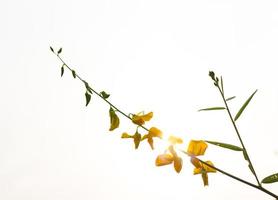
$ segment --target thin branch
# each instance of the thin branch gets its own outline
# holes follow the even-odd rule
[[[224,96],[224,94],[221,90],[218,84],[217,83],[217,88],[218,88],[225,105],[227,111],[230,119],[232,123],[239,140],[242,146],[243,150],[246,154],[246,158],[250,166],[253,170],[251,171],[255,172],[252,174],[254,175],[256,180],[259,187],[261,187],[261,184],[258,178],[252,163],[247,151],[247,150],[240,135],[239,131],[236,125],[231,113],[228,105]]]

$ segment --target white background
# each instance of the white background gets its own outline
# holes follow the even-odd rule
[[[229,103],[234,115],[242,104],[254,90],[258,88],[258,92],[238,121],[239,128],[258,175],[260,179],[278,171],[278,129],[277,125],[278,105],[278,1],[240,1],[206,0],[194,1],[182,0],[178,1],[152,0],[114,0],[82,1],[64,0],[58,1],[21,0],[1,0],[0,5],[0,49],[1,53],[0,66],[0,92],[0,199],[7,200],[64,200],[86,199],[107,200],[114,199],[129,200],[156,199],[160,200],[179,199],[272,199],[270,196],[218,173],[209,175],[210,187],[204,187],[200,175],[192,176],[193,167],[185,156],[183,169],[180,174],[176,174],[172,166],[157,168],[154,164],[155,157],[164,151],[167,144],[155,140],[156,149],[152,152],[146,143],[142,143],[139,149],[135,152],[132,141],[119,139],[122,132],[134,133],[135,128],[129,121],[121,117],[121,127],[112,133],[108,131],[109,125],[108,106],[94,95],[89,106],[85,108],[84,87],[79,81],[73,79],[69,71],[65,71],[64,78],[60,78],[60,62],[49,50],[50,44],[56,49],[63,47],[62,57],[72,67],[98,91],[105,90],[111,94],[110,100],[125,112],[154,111],[154,118],[147,126],[157,126],[167,135],[172,134],[181,136],[186,144],[180,147],[185,149],[190,139],[203,139],[221,141],[240,145],[225,112],[197,112],[198,109],[209,106],[222,106],[221,98],[208,75],[209,69],[224,77],[226,95],[238,97]],[[217,166],[252,182],[255,181],[240,153],[209,146],[204,159],[209,159]],[[277,194],[278,184],[264,186]]]

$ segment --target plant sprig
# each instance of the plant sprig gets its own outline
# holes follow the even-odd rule
[[[242,106],[235,118],[233,118],[227,103],[226,102],[236,97],[232,97],[225,99],[224,90],[223,78],[220,76],[220,86],[219,83],[219,78],[215,76],[214,72],[210,71],[209,75],[214,82],[214,84],[218,89],[221,95],[225,105],[225,107],[212,107],[199,110],[199,111],[222,110],[227,110],[228,114],[240,141],[242,147],[235,146],[230,144],[212,141],[191,141],[188,147],[190,150],[186,151],[179,149],[178,150],[191,158],[192,164],[201,169],[202,177],[206,186],[207,184],[207,172],[212,171],[210,172],[217,171],[233,179],[257,189],[277,199],[278,199],[277,195],[262,187],[261,183],[260,183],[251,161],[235,123],[247,106],[256,92],[256,90]],[[98,92],[93,88],[71,68],[66,63],[61,57],[62,48],[58,49],[57,54],[51,46],[50,49],[58,58],[62,62],[61,73],[62,77],[64,73],[64,67],[71,71],[73,78],[77,78],[84,83],[86,91],[85,95],[86,99],[86,106],[90,103],[92,94],[95,94],[110,106],[109,112],[111,125],[110,126],[110,131],[111,131],[119,127],[119,118],[116,114],[116,111],[137,125],[136,132],[133,136],[123,132],[122,138],[134,138],[135,148],[137,149],[141,140],[147,139],[147,140],[153,149],[153,137],[157,137],[162,138],[160,130],[154,127],[149,129],[144,126],[144,122],[149,120],[152,116],[152,112],[147,114],[129,115],[126,114],[108,100],[109,94],[103,91],[102,92]],[[207,146],[205,142],[224,148],[236,151],[243,151],[244,157],[249,162],[249,167],[256,179],[257,185],[242,179],[223,170],[216,167],[209,161],[204,161],[195,156],[199,155],[203,155]],[[169,146],[167,154],[162,154],[157,157],[158,165],[159,166],[167,165],[173,162],[176,172],[179,173],[182,167],[182,161],[175,150],[175,143],[182,143],[182,140],[178,138],[172,137],[171,140],[172,145]],[[278,174],[273,174],[263,179],[262,183],[272,183],[278,181]],[[140,127],[149,133],[142,137],[138,132],[138,127]],[[199,152],[197,153],[190,153],[193,144],[193,152]],[[205,169],[209,171],[204,172]]]

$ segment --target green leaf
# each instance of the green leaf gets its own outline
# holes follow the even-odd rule
[[[256,89],[254,93],[253,91],[253,93],[246,101],[240,109],[236,115],[234,119],[235,122],[239,117],[240,117],[242,113],[245,109],[253,97],[257,91]]]
[[[248,164],[248,166],[251,172],[255,175],[256,174],[254,168],[253,169],[252,165]]]
[[[86,91],[85,95],[86,99],[86,107],[90,102],[91,98],[91,94],[90,94]]]
[[[224,107],[209,107],[211,108],[206,108],[198,110],[199,111],[205,111],[218,110],[223,110],[226,108]]]
[[[92,94],[92,90],[87,82],[83,80],[84,83],[87,91],[88,92],[91,94]]]
[[[228,98],[227,97],[226,101],[229,101],[237,97],[235,96],[233,96]]]
[[[76,73],[73,69],[72,71],[72,75],[75,79],[76,77]]]
[[[243,150],[243,155],[245,160],[249,162],[249,159],[247,154],[245,150]]]
[[[101,96],[105,99],[107,99],[110,95],[111,94],[107,94],[105,91],[101,91],[103,92],[100,92]]]
[[[60,48],[57,53],[60,54],[62,52],[62,48]]]
[[[218,142],[214,141],[206,141],[206,142],[220,147],[225,148],[236,151],[242,151],[244,150],[240,147],[233,145],[225,143]]]
[[[63,76],[64,72],[64,64],[61,68],[61,78]]]
[[[53,53],[54,51],[54,50],[50,45],[50,49]]]
[[[113,131],[115,129],[119,127],[120,122],[119,118],[115,112],[115,111],[111,106],[109,110],[110,122],[110,127],[109,131]]]
[[[273,174],[264,178],[261,182],[266,184],[271,183],[278,182],[278,173],[274,174]]]

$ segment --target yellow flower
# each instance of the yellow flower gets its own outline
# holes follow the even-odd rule
[[[135,146],[135,148],[136,150],[139,146],[141,139],[141,134],[140,134],[136,131],[137,132],[133,135],[129,135],[128,133],[123,133],[121,137],[122,138],[124,139],[129,138],[133,138]]]
[[[155,162],[156,166],[162,166],[167,165],[172,163],[174,159],[173,155],[168,153],[163,154],[159,155],[158,155]]]
[[[173,145],[178,144],[182,144],[183,142],[183,140],[181,138],[177,137],[171,135],[168,139],[169,142]]]
[[[150,128],[148,134],[144,135],[141,140],[141,141],[147,139],[148,142],[152,149],[154,149],[153,142],[153,137],[163,138],[162,137],[163,134],[162,131],[155,127],[151,127],[153,128]]]
[[[150,113],[144,114],[141,113],[135,114],[132,116],[132,121],[134,124],[141,125],[145,124],[146,121],[150,121],[153,116],[153,112],[148,112]]]
[[[215,173],[216,171],[216,170],[202,163],[197,159],[193,157],[191,158],[191,162],[195,167],[195,168],[193,172],[194,175],[199,174],[203,175],[202,176],[203,182],[205,187],[206,186],[208,185],[208,177],[207,173]],[[212,162],[210,161],[206,161],[206,163],[212,166],[214,166]]]
[[[204,155],[205,152],[208,145],[203,141],[201,140],[191,140],[188,146],[187,153],[191,154],[195,156]]]
[[[174,149],[173,145],[172,145],[168,148],[169,152],[163,153],[165,154],[158,155],[155,162],[156,166],[161,166],[168,165],[173,163],[174,164],[174,168],[177,173],[179,173],[181,171],[182,167],[182,162],[183,164],[182,158],[179,157]]]

